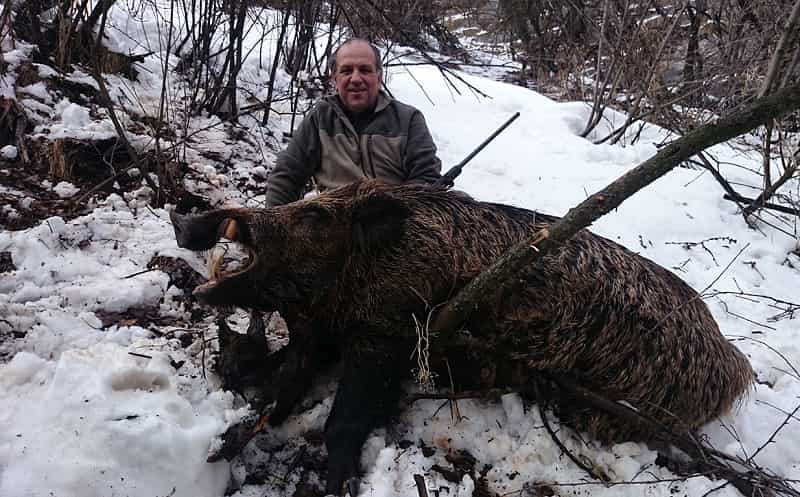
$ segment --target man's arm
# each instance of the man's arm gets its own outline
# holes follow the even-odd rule
[[[421,112],[417,111],[411,117],[406,148],[405,167],[407,173],[406,182],[432,183],[441,177],[441,162],[436,153],[437,149]]]
[[[265,202],[267,207],[281,205],[295,201],[301,198],[305,185],[318,168],[320,157],[320,144],[315,109],[303,119],[298,129],[294,131],[293,136],[286,148],[279,153],[274,167],[269,174]]]

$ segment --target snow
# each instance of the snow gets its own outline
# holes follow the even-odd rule
[[[242,414],[232,410],[233,395],[219,390],[208,391],[202,381],[178,375],[170,360],[186,353],[154,341],[150,331],[136,327],[116,326],[103,332],[93,310],[120,311],[136,305],[156,304],[166,296],[167,278],[162,272],[150,272],[128,279],[126,275],[140,271],[154,253],[178,252],[169,238],[170,229],[164,210],[136,219],[119,197],[112,196],[90,215],[68,222],[57,216],[46,220],[39,226],[24,232],[0,233],[0,247],[10,250],[17,269],[13,277],[0,280],[0,309],[15,328],[27,330],[24,348],[0,369],[0,395],[4,408],[0,410],[0,495],[18,496],[61,495],[159,495],[220,496],[226,488],[229,471],[226,463],[207,464],[205,460],[212,438]],[[136,352],[148,357],[134,356],[128,352]],[[80,241],[91,241],[82,248]]]
[[[50,78],[55,77],[59,75],[58,71],[49,66],[41,64],[34,63],[33,65],[37,70],[38,74],[43,78]]]
[[[16,100],[16,96],[14,90],[16,79],[16,74],[15,69],[24,61],[29,59],[33,46],[23,42],[12,43],[8,37],[4,36],[0,38],[0,54],[3,60],[7,65],[4,72],[0,75],[0,97],[11,100]]]
[[[72,102],[65,98],[54,105],[54,111],[60,120],[49,127],[48,139],[69,138],[91,140],[100,140],[116,136],[116,131],[110,119],[93,119],[88,108]]]
[[[43,101],[47,103],[52,103],[52,99],[51,96],[47,90],[45,83],[41,81],[24,87],[18,88],[18,91],[22,93],[26,93],[36,97]]]
[[[219,430],[221,409],[227,402],[222,392],[214,393],[197,405],[193,405],[177,391],[170,378],[175,374],[164,353],[147,360],[128,355],[126,347],[110,343],[98,343],[87,348],[64,351],[57,362],[45,360],[34,354],[21,352],[4,368],[3,391],[10,407],[4,414],[3,426],[15,419],[4,443],[4,454],[15,454],[15,459],[2,474],[0,494],[21,496],[60,495],[105,496],[110,495],[132,495],[216,496],[224,492],[228,473],[227,463],[206,464],[204,456],[208,440]]]
[[[235,497],[287,495],[299,480],[294,472],[284,482],[244,483],[248,465],[258,458],[286,473],[305,432],[322,430],[335,385],[330,378],[320,379],[303,411],[249,445],[243,458],[212,464],[204,462],[218,435],[247,411],[210,371],[205,342],[214,347],[215,325],[163,334],[132,324],[119,323],[103,329],[101,314],[157,305],[163,315],[180,316],[186,313],[166,273],[146,269],[155,254],[183,258],[202,269],[198,256],[176,247],[166,210],[145,208],[144,189],[124,197],[110,195],[85,215],[69,220],[54,216],[25,231],[0,232],[0,252],[10,251],[16,270],[0,275],[0,332],[21,331],[26,335],[12,342],[12,359],[0,367],[0,496],[222,496],[230,486]],[[800,397],[800,329],[796,316],[779,316],[784,308],[763,296],[796,303],[800,274],[797,227],[771,215],[764,218],[787,234],[757,220],[758,229],[750,229],[710,175],[691,169],[676,169],[597,222],[591,229],[669,268],[702,294],[723,331],[750,359],[760,381],[736,410],[703,430],[717,449],[750,458],[785,478],[800,479],[800,424],[795,416],[781,427]],[[456,164],[515,111],[522,116],[473,160],[455,185],[480,200],[502,202],[559,215],[653,154],[667,134],[649,126],[635,145],[596,145],[578,135],[589,112],[584,103],[558,103],[532,91],[467,74],[460,75],[492,98],[482,98],[461,85],[458,93],[447,86],[436,68],[418,66],[389,70],[388,85],[398,99],[422,109],[444,164]],[[518,395],[508,394],[498,402],[459,400],[462,419],[453,420],[441,401],[421,400],[404,409],[395,427],[374,431],[364,447],[362,496],[417,496],[413,474],[424,474],[429,489],[449,488],[443,495],[470,496],[475,484],[467,475],[458,483],[447,482],[432,466],[450,466],[444,456],[465,449],[477,459],[476,469],[489,465],[486,477],[492,492],[536,495],[535,485],[561,483],[557,493],[604,495],[702,495],[720,484],[703,476],[638,485],[605,485],[591,480],[552,443],[536,407],[526,407]],[[257,205],[264,197],[248,198],[234,187],[235,178],[261,185],[274,156],[263,130],[244,119],[251,137],[262,137],[255,148],[233,141],[215,116],[192,119],[186,159],[196,187],[217,202]],[[560,427],[559,436],[571,451],[588,459],[615,482],[674,480],[676,475],[654,464],[657,453],[644,444],[628,443],[607,447]],[[49,108],[54,119],[47,137],[99,138],[116,135],[110,121],[64,98]],[[136,22],[115,4],[108,44],[126,52],[158,51],[165,32],[157,30],[155,16]],[[141,80],[134,85],[115,76],[107,79],[116,102],[137,97],[141,106],[126,105],[132,111],[154,114],[159,101],[162,65],[158,53],[145,61]],[[760,159],[723,144],[711,150],[723,163],[722,173],[737,183],[756,185]],[[257,58],[255,50],[241,70],[256,95],[271,63]],[[232,171],[222,172],[202,153],[213,152],[235,164]],[[2,54],[15,65],[29,58],[29,47]],[[78,192],[71,184],[44,185],[65,198]],[[270,117],[276,136],[289,127],[289,117]],[[92,78],[76,70],[69,79],[97,86]],[[609,112],[606,131],[626,116]],[[185,349],[177,338],[191,332],[194,342]],[[729,485],[713,495],[739,495]],[[793,179],[786,191],[798,192],[800,185]],[[396,441],[410,440],[414,444],[402,450]],[[26,91],[46,102],[40,89]],[[418,440],[436,452],[426,456]],[[254,29],[248,39],[255,45],[259,34]],[[779,426],[781,433],[765,446]],[[5,81],[0,94],[9,96]]]
[[[89,109],[68,101],[63,99],[56,107],[56,111],[61,113],[61,120],[65,128],[82,128],[88,125],[91,121],[89,113]]]
[[[62,181],[55,185],[53,189],[57,194],[61,198],[66,198],[70,197],[74,195],[81,190],[71,183],[70,182]]]
[[[12,160],[16,158],[18,154],[18,151],[16,147],[12,145],[7,145],[0,148],[0,155],[3,159]]]

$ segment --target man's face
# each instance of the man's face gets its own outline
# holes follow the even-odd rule
[[[353,42],[340,47],[337,53],[336,60],[337,67],[334,76],[334,80],[338,94],[343,103],[350,111],[358,113],[373,108],[377,99],[380,83],[380,76],[376,69],[375,55],[372,49],[366,42]]]

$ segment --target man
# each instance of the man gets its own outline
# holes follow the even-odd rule
[[[354,38],[343,43],[333,55],[332,72],[337,94],[321,99],[302,122],[285,150],[280,153],[269,178],[266,195],[266,206],[277,206],[297,200],[302,196],[306,184],[313,176],[319,190],[338,187],[365,177],[378,178],[391,183],[416,182],[434,182],[440,177],[441,163],[436,154],[436,147],[420,111],[393,99],[380,89],[382,66],[379,50],[366,40]]]

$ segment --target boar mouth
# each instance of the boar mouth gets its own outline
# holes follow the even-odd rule
[[[215,243],[219,243],[223,238],[235,243],[246,256],[244,260],[226,257],[231,247],[220,250],[213,250],[209,252],[207,263],[208,267],[209,279],[206,283],[197,286],[193,292],[195,296],[201,297],[208,296],[220,283],[242,275],[249,271],[256,265],[257,259],[256,251],[252,248],[248,242],[247,230],[240,221],[232,218],[226,218],[221,221],[216,231],[217,235]]]
[[[193,293],[196,297],[209,304],[237,301],[252,297],[253,290],[249,274],[259,261],[250,224],[254,212],[247,209],[219,209],[199,215],[185,215],[172,211],[170,217],[178,246],[193,251],[204,251],[218,247],[227,248],[221,252],[230,257],[224,258],[218,255],[209,263],[209,281],[196,287]],[[238,252],[238,260],[245,259],[241,263],[228,265],[232,252]],[[224,238],[234,243],[221,245],[219,243]]]

